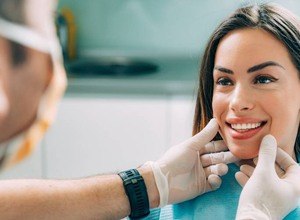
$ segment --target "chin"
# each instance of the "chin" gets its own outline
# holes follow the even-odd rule
[[[228,147],[228,148],[233,155],[240,159],[252,159],[258,156],[259,151],[260,141],[258,140],[234,140],[227,136],[225,136],[221,133],[220,133],[225,143]]]
[[[244,146],[238,145],[234,143],[228,143],[228,145],[227,145],[231,153],[237,157],[241,159],[250,159],[254,158],[258,156],[259,148],[258,146],[254,146],[248,147],[250,146]]]

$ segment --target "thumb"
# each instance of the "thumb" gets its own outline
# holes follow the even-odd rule
[[[198,150],[213,139],[217,133],[219,129],[219,126],[216,119],[214,118],[212,118],[209,122],[205,127],[205,128],[191,138],[191,141],[197,144],[192,146],[196,148],[198,148],[194,150]]]
[[[277,143],[275,137],[271,135],[266,135],[262,140],[259,151],[258,161],[257,162],[257,166],[256,166],[258,170],[269,170],[267,171],[274,170],[275,173],[274,167],[276,156],[277,147]]]

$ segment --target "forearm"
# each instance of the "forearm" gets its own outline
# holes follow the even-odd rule
[[[121,187],[117,187],[123,182],[115,175],[96,177],[79,180],[9,180],[0,182],[0,219],[116,219],[120,217],[129,214],[129,205],[123,192]],[[117,207],[118,209],[117,214],[113,209]]]
[[[117,175],[106,175],[76,180],[10,180],[0,181],[0,219],[120,219],[130,214],[130,207],[128,199],[125,192],[121,178]],[[139,170],[145,181],[149,195],[150,207],[158,207],[158,194],[152,173],[148,168],[140,168]]]

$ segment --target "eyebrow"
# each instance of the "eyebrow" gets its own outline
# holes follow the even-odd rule
[[[250,73],[260,70],[269,66],[275,66],[285,69],[283,66],[276,62],[272,61],[268,61],[263,63],[262,63],[249,68],[247,71],[247,73]],[[215,65],[214,70],[216,70],[229,74],[233,74],[235,73],[231,70],[221,66],[216,66]]]

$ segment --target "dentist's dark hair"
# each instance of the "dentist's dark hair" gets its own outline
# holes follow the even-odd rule
[[[213,70],[216,51],[220,42],[229,32],[240,29],[248,28],[265,30],[270,33],[283,43],[289,51],[290,57],[298,71],[299,83],[300,81],[300,20],[298,17],[288,10],[279,5],[267,3],[265,4],[258,4],[246,6],[238,9],[218,26],[210,38],[205,50],[201,63],[196,106],[195,110],[193,130],[193,135],[202,130],[213,116],[212,105],[213,89],[214,85],[213,80]],[[298,125],[298,131],[295,144],[295,150],[296,154],[300,158],[300,130]],[[216,135],[215,140],[221,139],[220,135]]]

